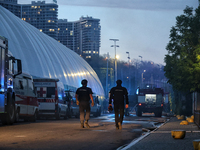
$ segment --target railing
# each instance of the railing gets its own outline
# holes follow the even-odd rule
[[[194,122],[200,129],[200,110],[194,110]]]

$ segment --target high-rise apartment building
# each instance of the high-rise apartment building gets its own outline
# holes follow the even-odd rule
[[[45,3],[45,1],[36,1],[38,2],[32,1],[32,3],[30,4],[17,4],[17,0],[0,0],[0,5],[1,5],[23,20],[29,23],[39,29],[40,31],[45,33],[53,38],[57,40],[58,38],[57,32],[58,26],[57,22],[58,20],[58,5],[55,3]]]
[[[59,19],[58,22],[58,41],[67,47],[72,50],[74,50],[74,37],[75,39],[74,35],[73,30],[74,32],[74,22],[68,22],[67,19]]]
[[[84,59],[91,58],[94,56],[99,56],[100,40],[100,33],[101,29],[100,24],[100,19],[96,19],[91,17],[81,17],[78,21],[72,22],[68,22],[67,20],[63,20],[59,19],[58,22],[58,41],[60,42],[83,57]]]
[[[21,8],[20,5],[17,4],[17,0],[0,0],[0,5],[4,7],[17,16],[20,17],[21,12]]]

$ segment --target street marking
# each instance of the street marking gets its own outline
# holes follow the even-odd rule
[[[121,147],[116,150],[126,150],[130,148],[141,140],[143,139],[152,133],[156,133],[160,127],[166,124],[170,119],[166,119],[168,120],[164,123],[163,123],[160,125],[154,130],[150,132],[147,132],[143,135],[136,139],[135,139],[129,144],[125,147],[121,148],[123,147]]]
[[[171,133],[171,131],[157,131],[155,132],[150,132],[153,133]]]
[[[134,145],[144,138],[150,134],[148,131],[147,133],[134,140],[127,146],[121,149],[118,150],[126,150]]]
[[[193,131],[191,132],[198,133],[200,132],[200,131]]]
[[[156,130],[158,131],[152,132],[150,132],[155,134],[156,133],[171,133],[171,131],[160,131]],[[185,131],[188,133],[200,133],[200,131]]]

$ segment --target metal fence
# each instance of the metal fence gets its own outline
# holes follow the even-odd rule
[[[200,128],[200,110],[194,110],[194,121],[196,125]]]

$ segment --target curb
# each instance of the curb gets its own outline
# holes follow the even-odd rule
[[[130,143],[122,146],[116,149],[119,150],[126,150],[130,148],[137,143],[149,135],[153,132],[157,131],[157,130],[171,120],[172,116],[169,120],[168,118],[167,121],[163,123],[155,129],[146,133],[146,134],[139,137],[140,138],[135,139]]]

